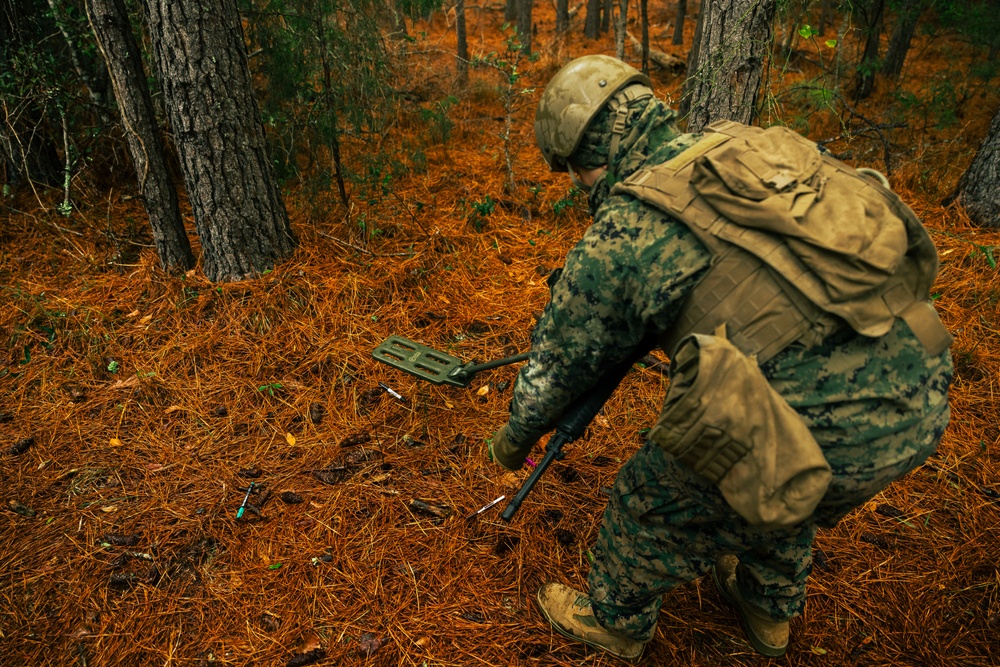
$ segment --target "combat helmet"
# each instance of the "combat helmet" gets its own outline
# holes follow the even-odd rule
[[[616,94],[632,84],[643,84],[630,88],[630,99],[636,99],[640,96],[652,96],[651,83],[647,76],[619,59],[604,55],[589,55],[575,59],[561,69],[547,85],[538,104],[534,125],[536,141],[549,168],[556,172],[567,172],[567,158],[576,150],[588,125],[601,110]],[[622,129],[616,127],[618,133],[612,140],[615,147]]]

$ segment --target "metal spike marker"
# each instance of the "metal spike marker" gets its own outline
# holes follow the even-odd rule
[[[236,517],[237,519],[241,519],[245,513],[247,507],[249,496],[250,496],[254,486],[254,482],[250,482],[246,492],[246,494],[237,512]]]

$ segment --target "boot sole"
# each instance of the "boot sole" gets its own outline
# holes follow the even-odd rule
[[[540,610],[552,629],[553,629],[559,634],[567,638],[584,644],[590,647],[604,652],[618,659],[628,663],[633,664],[640,659],[644,651],[633,657],[626,656],[615,652],[604,645],[589,641],[570,632],[562,628],[554,621],[545,608],[542,603],[540,592],[535,596]]]
[[[710,570],[712,579],[718,591],[733,607],[739,615],[750,643],[757,652],[768,657],[781,657],[787,652],[787,645],[782,647],[778,647],[770,645],[762,641],[756,634],[752,628],[746,614],[738,602],[729,592],[720,580],[715,567],[714,565]]]

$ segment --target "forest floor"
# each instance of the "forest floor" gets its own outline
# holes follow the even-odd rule
[[[553,42],[551,7],[537,10],[539,61],[525,64],[523,106],[514,110],[510,153],[517,183],[506,189],[505,114],[494,70],[475,69],[465,90],[452,90],[454,34],[445,16],[413,27],[414,41],[400,68],[425,114],[401,122],[398,129],[420,145],[420,163],[394,177],[391,195],[356,199],[351,217],[331,193],[288,187],[286,201],[300,245],[295,255],[256,280],[211,285],[198,270],[179,276],[164,275],[148,242],[144,212],[127,188],[78,187],[76,212],[66,218],[51,209],[59,194],[8,200],[0,235],[0,333],[9,352],[0,364],[0,665],[425,665],[611,665],[613,660],[553,633],[534,605],[537,586],[552,579],[583,587],[608,487],[659,410],[667,380],[658,364],[635,368],[581,441],[553,466],[509,525],[498,517],[502,504],[471,519],[466,516],[501,495],[510,497],[528,473],[505,473],[485,460],[484,441],[505,420],[516,366],[481,373],[468,389],[431,385],[373,360],[369,354],[387,335],[399,334],[466,359],[491,360],[527,349],[530,329],[547,300],[546,278],[589,224],[585,204],[563,176],[547,173],[531,139],[532,106],[546,80],[572,56],[613,52],[612,39],[582,40],[580,12],[569,37]],[[977,55],[954,35],[919,36],[901,82],[847,112],[818,73],[818,57],[834,62],[838,50],[807,41],[790,64],[772,67],[772,106],[765,123],[781,120],[829,146],[856,165],[884,169],[889,154],[892,185],[922,217],[939,249],[943,266],[933,294],[947,326],[955,333],[952,420],[937,455],[831,530],[820,531],[806,614],[794,623],[788,656],[771,662],[750,650],[735,615],[704,577],[668,595],[646,665],[1000,665],[999,356],[1000,232],[975,229],[960,210],[939,205],[965,170],[999,102],[996,84],[969,75]],[[470,10],[470,47],[479,54],[502,48],[501,7]],[[695,23],[688,21],[685,46],[670,46],[671,16],[652,13],[654,47],[685,59]],[[683,70],[652,73],[657,91],[677,98]],[[235,516],[250,481],[264,494],[250,496],[261,512]]]

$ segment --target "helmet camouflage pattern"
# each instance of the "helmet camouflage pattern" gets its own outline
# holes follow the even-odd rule
[[[589,123],[617,92],[629,84],[636,83],[651,85],[649,78],[631,66],[616,58],[603,55],[589,55],[575,59],[561,69],[546,86],[537,108],[534,128],[537,143],[547,164],[552,171],[567,172],[567,159],[576,149]]]

